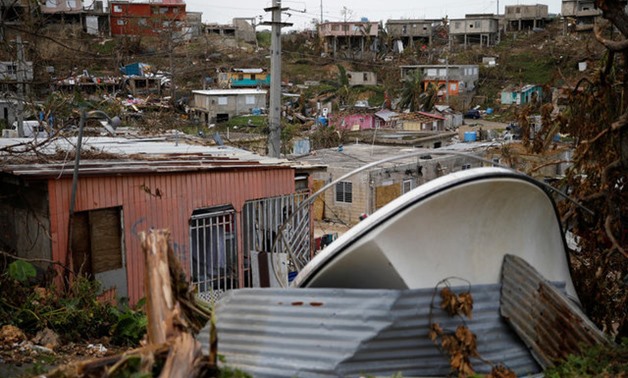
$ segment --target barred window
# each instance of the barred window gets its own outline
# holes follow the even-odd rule
[[[336,202],[352,203],[352,183],[350,182],[340,182],[336,184]]]

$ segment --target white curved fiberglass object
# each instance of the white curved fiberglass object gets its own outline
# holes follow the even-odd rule
[[[434,287],[444,278],[455,277],[464,279],[473,284],[499,284],[503,258],[507,254],[519,256],[533,266],[549,281],[564,282],[567,295],[577,300],[570,273],[564,239],[554,202],[542,184],[523,174],[501,168],[478,168],[453,173],[428,182],[391,202],[355,226],[332,243],[307,264],[294,280],[292,287],[410,289]]]

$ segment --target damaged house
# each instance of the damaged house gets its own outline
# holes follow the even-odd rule
[[[68,161],[25,162],[26,153],[20,154],[19,160],[6,156],[0,174],[0,190],[4,199],[0,204],[0,242],[3,249],[22,257],[55,261],[76,272],[80,271],[101,282],[104,289],[115,290],[118,297],[129,297],[131,304],[143,297],[144,257],[141,250],[139,233],[153,228],[169,230],[175,253],[198,289],[200,296],[208,300],[229,289],[264,285],[264,270],[259,267],[257,256],[271,248],[276,231],[291,214],[295,213],[292,225],[300,230],[290,242],[299,246],[291,252],[307,261],[310,257],[310,222],[308,210],[296,213],[297,204],[309,194],[309,172],[305,166],[278,159],[264,158],[239,149],[186,144],[181,141],[130,140],[92,137],[83,142],[84,151],[89,151],[90,158],[81,160],[75,172]],[[75,149],[67,140],[50,142],[47,153]],[[6,138],[0,140],[4,147],[18,144],[18,140]]]
[[[379,22],[364,20],[362,21],[334,22],[325,22],[318,24],[318,33],[322,43],[324,52],[336,56],[340,50],[358,51],[363,54],[368,51],[377,50],[377,46],[379,30]]]
[[[499,42],[499,18],[493,14],[469,14],[461,19],[451,19],[449,25],[449,34],[451,44],[457,45],[461,45],[465,48],[470,45],[478,45],[481,47],[493,46]]]
[[[432,155],[428,151],[424,155],[398,160],[383,164],[358,173],[336,184],[334,188],[326,191],[322,197],[325,206],[314,206],[312,217],[316,221],[325,219],[349,225],[358,223],[362,214],[371,214],[394,199],[424,183],[448,173],[482,165],[478,160],[468,156]],[[308,155],[296,158],[294,160],[312,165],[326,164],[328,170],[312,173],[313,190],[318,190],[326,184],[363,166],[383,159],[401,155],[416,149],[411,146],[373,145],[369,143],[353,143],[343,145],[342,148],[333,148],[317,150],[315,155]]]
[[[505,14],[504,16],[507,23],[507,29],[510,31],[517,31],[532,30],[544,27],[549,18],[547,5],[543,4],[527,5],[520,4],[516,5],[505,6]]]

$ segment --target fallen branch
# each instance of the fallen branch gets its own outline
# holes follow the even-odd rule
[[[194,291],[186,280],[184,271],[175,256],[169,241],[169,232],[165,230],[152,230],[147,234],[141,233],[142,245],[146,257],[145,290],[147,300],[148,336],[146,345],[119,355],[82,361],[60,367],[45,376],[51,378],[107,377],[120,376],[158,376],[162,378],[175,377],[211,377],[217,369],[202,352],[201,344],[194,337],[210,318],[211,314],[210,310],[195,298]]]

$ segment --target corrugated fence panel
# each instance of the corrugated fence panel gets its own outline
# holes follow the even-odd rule
[[[578,354],[584,346],[592,346],[598,344],[610,344],[608,339],[566,295],[548,282],[529,264],[524,260],[514,255],[505,255],[502,271],[502,279],[503,285],[501,301],[501,313],[508,321],[524,341],[534,352],[540,363],[545,367],[552,367],[555,363],[565,360],[569,354]]]
[[[171,240],[178,253],[185,258],[190,251],[188,223],[193,210],[231,203],[238,213],[246,201],[266,197],[289,194],[294,192],[294,170],[290,168],[262,168],[260,169],[244,168],[225,171],[214,171],[106,176],[79,176],[76,197],[76,212],[113,207],[122,207],[124,222],[123,226],[129,297],[133,303],[143,296],[144,260],[138,234],[151,228],[165,228],[171,230]],[[72,182],[71,177],[49,180],[51,231],[56,236],[52,244],[52,259],[64,263],[67,253],[67,242],[69,211]]]
[[[438,294],[434,297],[434,289],[404,290],[324,289],[242,289],[229,292],[217,305],[218,353],[225,356],[227,366],[241,369],[257,377],[268,377],[390,375],[400,372],[405,376],[446,376],[451,370],[448,358],[428,337],[431,323],[437,323],[447,331],[454,331],[460,325],[466,325],[477,337],[478,352],[484,359],[507,366],[519,375],[539,373],[540,368],[526,347],[499,315],[500,285],[476,285],[470,290],[474,299],[473,319],[452,318],[439,308],[440,298]],[[475,358],[472,363],[477,373],[489,373],[491,366]],[[208,333],[206,329],[198,336],[204,347],[208,349]],[[467,290],[467,286],[453,289],[458,293]]]

